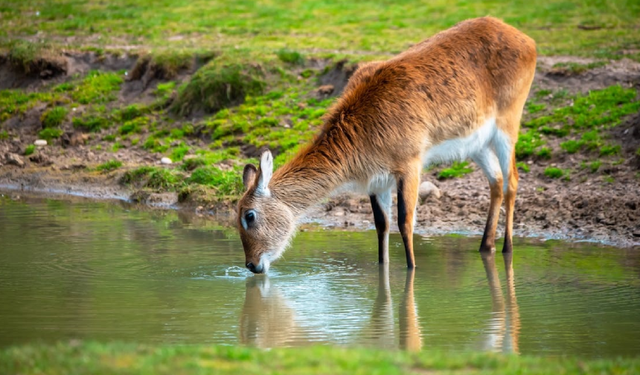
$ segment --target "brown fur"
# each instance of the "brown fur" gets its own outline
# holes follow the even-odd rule
[[[387,172],[398,180],[399,199],[405,206],[406,212],[398,222],[405,244],[408,267],[414,267],[412,238],[414,209],[425,150],[444,141],[470,135],[491,117],[495,117],[497,127],[510,137],[514,145],[517,140],[521,113],[535,72],[536,54],[534,41],[516,29],[494,18],[484,17],[465,21],[422,42],[388,61],[369,63],[360,68],[350,80],[343,95],[330,110],[322,129],[314,141],[274,174],[269,184],[271,195],[268,199],[255,197],[250,186],[237,207],[240,217],[248,208],[258,208],[268,228],[250,232],[239,226],[248,261],[271,249],[263,243],[294,230],[278,216],[288,211],[297,219],[311,206],[341,185],[353,181],[366,183],[373,176]],[[503,193],[497,194],[492,187],[492,203],[486,229],[482,251],[494,247],[495,228]],[[507,194],[507,235],[504,251],[511,251],[511,230],[517,180],[517,172],[512,162]],[[276,225],[286,225],[286,231]]]

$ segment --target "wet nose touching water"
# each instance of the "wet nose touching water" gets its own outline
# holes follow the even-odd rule
[[[235,228],[174,211],[141,211],[125,204],[74,202],[38,199],[0,200],[0,346],[74,339],[131,341],[153,344],[205,344],[242,345],[270,348],[318,344],[389,349],[423,350],[484,351],[508,353],[607,357],[636,355],[640,350],[640,253],[588,243],[514,239],[514,254],[480,254],[477,250],[478,239],[455,236],[413,238],[418,269],[407,271],[401,236],[391,234],[388,265],[377,265],[376,231],[329,231],[318,228],[299,233],[284,258],[273,264],[268,274],[254,275],[245,268],[243,250]]]

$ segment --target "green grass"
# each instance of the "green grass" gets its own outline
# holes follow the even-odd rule
[[[121,183],[128,185],[134,185],[139,187],[148,188],[160,191],[174,191],[185,185],[184,184],[184,177],[177,171],[159,167],[142,167],[126,172],[122,178]]]
[[[57,40],[73,36],[73,43],[94,51],[113,45],[145,45],[155,50],[164,49],[206,48],[221,51],[249,49],[267,54],[294,46],[299,51],[321,50],[330,53],[368,52],[385,55],[406,49],[408,44],[417,42],[464,19],[488,15],[499,17],[521,29],[537,40],[540,53],[621,58],[620,50],[629,50],[631,58],[637,58],[638,36],[635,30],[640,14],[640,5],[637,1],[621,0],[584,2],[580,0],[547,0],[540,2],[517,0],[506,3],[484,0],[470,2],[460,1],[453,3],[443,0],[420,2],[405,0],[390,2],[365,1],[349,2],[334,0],[301,0],[293,3],[250,0],[231,2],[196,0],[141,1],[113,0],[106,3],[95,0],[80,2],[69,0],[50,2],[23,0],[5,8],[0,23],[4,39],[12,39],[40,33],[46,38]],[[578,25],[596,28],[592,30],[579,29]],[[34,16],[34,9],[40,10],[40,16]]]
[[[473,167],[469,167],[469,162],[465,161],[461,162],[454,162],[452,166],[449,168],[442,169],[437,176],[438,179],[444,179],[457,178],[469,173],[473,171]]]
[[[183,115],[188,115],[194,111],[201,110],[211,113],[241,103],[247,95],[258,95],[262,94],[266,86],[261,70],[254,65],[237,63],[221,64],[215,61],[197,71],[187,84],[178,91],[178,96],[172,106],[173,112]]]
[[[116,91],[120,89],[120,85],[123,83],[123,79],[121,75],[116,73],[109,73],[97,71],[91,71],[77,87],[72,91],[71,96],[74,100],[81,104],[93,104],[106,103],[114,100],[117,98]]]
[[[543,172],[545,176],[554,179],[564,178],[565,180],[569,180],[570,178],[570,170],[561,169],[556,167],[547,167]]]
[[[0,130],[0,140],[6,140],[10,138],[8,131],[4,130]]]
[[[50,141],[53,139],[61,137],[64,132],[60,129],[54,128],[45,128],[38,133],[38,137],[45,140]]]
[[[501,374],[505,375],[526,374],[565,374],[605,374],[630,375],[640,373],[640,358],[597,359],[593,360],[567,357],[520,356],[485,353],[453,353],[430,351],[415,353],[403,351],[387,351],[368,349],[351,349],[331,347],[307,347],[267,350],[233,346],[210,346],[200,345],[178,346],[154,346],[118,343],[107,344],[92,342],[75,344],[27,345],[7,348],[0,351],[0,372],[8,374],[63,374],[80,373],[103,374],[240,374],[245,375],[330,374],[334,375],[417,374]]]
[[[123,164],[122,162],[117,160],[113,159],[97,166],[96,170],[103,172],[107,172],[115,170],[121,167]]]
[[[276,52],[277,55],[280,60],[286,63],[297,65],[302,65],[306,62],[304,56],[300,53],[296,51],[286,49],[282,49]]]
[[[47,110],[42,114],[41,118],[42,126],[45,128],[52,128],[57,127],[61,125],[65,119],[68,113],[68,109],[62,106],[58,106]]]
[[[530,171],[530,166],[523,162],[517,162],[516,164],[517,168],[521,170],[522,172],[529,173]]]
[[[26,146],[24,153],[25,157],[26,156],[30,155],[34,153],[36,149],[36,146],[32,144]]]
[[[523,128],[516,146],[516,157],[521,160],[533,155],[543,158],[549,158],[553,153],[562,151],[571,154],[579,152],[587,152],[596,153],[600,156],[610,156],[620,154],[620,145],[610,144],[606,138],[606,130],[620,124],[624,116],[640,111],[640,102],[634,89],[628,89],[616,85],[604,89],[591,91],[585,95],[580,94],[573,97],[568,97],[563,92],[559,95],[567,104],[563,106],[556,106],[552,108],[544,108],[529,114],[523,123]],[[560,143],[560,150],[554,150],[548,146],[547,141],[551,137],[567,139]],[[555,94],[544,91],[542,95],[534,95],[540,98]],[[529,103],[526,108],[543,108]]]
[[[72,123],[74,127],[89,131],[95,132],[100,130],[109,126],[109,119],[99,115],[92,114],[81,117],[77,117],[73,118]]]
[[[195,169],[186,181],[188,183],[193,184],[206,185],[215,189],[218,194],[224,196],[236,196],[242,193],[244,189],[242,183],[241,174],[238,170],[227,171],[223,171],[215,167],[207,166],[202,166]]]
[[[584,64],[573,62],[567,62],[557,63],[553,65],[552,70],[553,72],[562,74],[567,75],[578,75],[583,73],[589,70],[597,68],[606,65],[606,62],[603,61],[599,61],[586,64]]]

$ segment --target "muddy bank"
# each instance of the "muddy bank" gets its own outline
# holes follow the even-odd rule
[[[621,181],[613,184],[595,181],[582,183],[561,183],[536,176],[535,170],[542,167],[533,166],[533,173],[521,174],[516,206],[514,231],[516,236],[599,242],[609,245],[631,248],[640,248],[640,187],[633,181]],[[234,208],[233,201],[211,205],[195,202],[179,204],[177,193],[150,193],[129,188],[118,183],[121,173],[88,175],[82,172],[69,170],[54,173],[43,171],[24,171],[16,169],[9,173],[5,172],[0,179],[0,189],[12,194],[36,193],[55,198],[63,194],[80,196],[95,199],[111,199],[126,200],[161,208],[179,209],[199,214],[225,218],[229,224],[233,224]],[[423,175],[423,180],[433,182],[441,192],[440,198],[432,195],[422,200],[418,206],[416,233],[422,235],[438,235],[452,233],[481,236],[489,206],[489,189],[482,172],[476,171],[460,179],[439,181],[429,174]],[[316,205],[303,222],[315,222],[328,227],[351,230],[356,229],[374,229],[372,213],[368,197],[341,194]],[[498,233],[503,233],[504,217],[500,217]],[[391,230],[397,230],[394,222]],[[499,242],[497,249],[502,249]]]

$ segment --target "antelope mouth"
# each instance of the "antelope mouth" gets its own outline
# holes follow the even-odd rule
[[[265,253],[261,255],[259,260],[257,264],[252,262],[246,262],[246,266],[252,273],[256,274],[260,274],[267,273],[269,269],[271,264],[272,258],[269,253]]]

